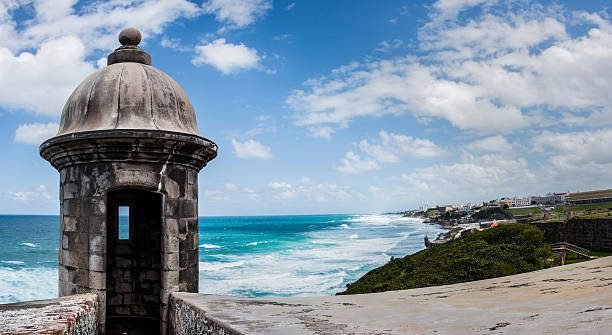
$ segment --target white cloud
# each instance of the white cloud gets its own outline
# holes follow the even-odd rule
[[[72,91],[81,80],[96,69],[87,57],[97,50],[107,51],[118,46],[117,35],[120,30],[128,26],[137,26],[143,34],[145,43],[147,36],[161,33],[168,24],[180,18],[191,17],[201,14],[201,8],[186,0],[156,0],[152,1],[130,0],[90,1],[85,4],[79,4],[72,0],[40,0],[36,1],[4,1],[0,2],[0,88],[0,108],[19,109],[52,116],[59,115],[63,105]]]
[[[291,189],[292,187],[292,185],[286,182],[282,181],[277,181],[273,182],[270,182],[268,185],[269,188],[276,189]]]
[[[434,11],[433,15],[435,20],[450,20],[454,19],[463,11],[468,8],[487,3],[492,4],[496,2],[496,0],[437,0],[433,5]]]
[[[258,159],[269,159],[274,158],[270,147],[265,146],[259,142],[252,139],[242,142],[232,138],[232,143],[234,150],[234,154],[238,157],[247,159],[251,158]]]
[[[511,105],[500,106],[481,94],[479,88],[466,83],[444,78],[444,74],[432,66],[421,65],[410,57],[352,65],[337,69],[331,76],[309,81],[310,90],[294,90],[286,100],[287,104],[296,112],[296,124],[305,126],[326,125],[346,126],[353,118],[368,116],[400,115],[411,112],[418,117],[435,117],[445,119],[460,129],[477,129],[491,132],[495,131],[515,129],[526,125],[526,119],[519,109]]]
[[[381,130],[379,133],[379,138],[372,140],[363,140],[359,142],[358,146],[365,159],[351,151],[347,152],[337,168],[338,171],[345,173],[355,174],[381,168],[383,164],[395,163],[399,162],[401,157],[409,156],[417,158],[431,158],[439,156],[446,152],[428,139],[415,138],[401,134],[391,133]]]
[[[30,144],[38,146],[44,141],[56,135],[59,127],[57,123],[33,123],[29,124],[23,124],[18,127],[15,132],[14,141],[18,143]]]
[[[19,38],[1,39],[5,43],[9,43],[9,47],[16,49],[35,47],[45,41],[66,36],[78,36],[88,49],[101,49],[106,50],[118,47],[117,35],[120,30],[129,26],[137,27],[143,34],[145,42],[148,35],[160,34],[168,24],[180,18],[199,16],[201,12],[198,6],[187,0],[155,0],[151,1],[129,0],[96,1],[80,6],[77,10],[76,1],[66,0],[35,1],[32,20],[26,22],[23,28],[18,30]],[[28,1],[21,4],[24,9],[28,7]],[[15,25],[15,21],[11,17],[9,23]]]
[[[260,58],[257,54],[257,50],[246,47],[243,43],[237,44],[226,43],[226,39],[220,38],[210,43],[196,46],[196,56],[192,59],[192,63],[197,66],[204,64],[211,65],[224,74],[231,74],[243,69],[250,69],[258,66]]]
[[[418,49],[420,55],[408,56],[349,64],[336,69],[326,76],[306,81],[303,88],[291,92],[286,101],[289,107],[295,111],[295,124],[310,127],[320,126],[339,127],[346,126],[356,118],[411,114],[419,120],[444,119],[459,130],[476,130],[482,133],[508,132],[527,127],[541,127],[562,122],[587,125],[612,124],[612,73],[612,26],[608,19],[596,14],[564,12],[559,6],[546,7],[527,1],[517,4],[476,1],[441,1],[434,6],[448,18],[474,5],[480,5],[481,14],[467,18],[441,22],[434,19],[420,30]],[[586,33],[567,34],[573,25],[586,27]]]
[[[387,163],[399,161],[399,156],[410,156],[420,158],[427,158],[436,157],[444,154],[444,151],[434,143],[427,139],[416,138],[401,134],[391,133],[381,130],[379,133],[379,139],[375,142],[379,144],[371,144],[366,140],[362,140],[359,145],[361,150],[367,153],[378,161]]]
[[[276,181],[268,184],[268,187],[276,191],[275,197],[279,199],[283,199],[285,200],[297,198],[296,197],[298,193],[297,190],[294,189],[292,185],[286,182],[282,181]]]
[[[407,182],[415,193],[426,192],[428,199],[465,200],[466,196],[482,198],[492,195],[503,193],[508,190],[524,192],[532,188],[537,179],[535,175],[529,168],[528,162],[522,158],[515,159],[506,155],[490,154],[477,156],[465,153],[459,162],[450,164],[438,164],[423,168],[417,168],[412,172],[403,174],[402,178]]]
[[[333,200],[362,199],[362,195],[354,191],[349,186],[342,186],[335,183],[313,182],[310,178],[306,181],[301,178],[301,184],[296,186],[284,181],[275,181],[268,184],[268,188],[273,189],[275,199],[290,200],[299,198],[321,203]]]
[[[579,166],[585,164],[612,164],[612,151],[609,149],[612,144],[612,128],[598,130],[561,133],[556,133],[545,131],[533,138],[533,147],[535,152],[539,152],[552,151],[551,160],[558,168],[570,166]]]
[[[202,4],[206,13],[214,14],[217,20],[227,26],[224,28],[242,28],[251,24],[254,22],[272,8],[272,0],[210,0]]]
[[[221,190],[216,190],[212,189],[214,190],[205,190],[204,193],[204,197],[206,200],[215,201],[229,201],[231,198]]]
[[[34,190],[22,191],[9,192],[4,194],[5,198],[7,195],[9,199],[22,202],[26,202],[38,200],[49,200],[51,197],[45,185],[38,185]]]
[[[509,143],[505,137],[500,135],[496,135],[477,140],[472,142],[467,145],[467,148],[478,151],[491,152],[507,152],[513,150],[513,144]]]
[[[403,41],[399,39],[395,39],[391,41],[383,41],[379,43],[379,47],[374,50],[376,51],[386,53],[398,48],[403,44]]]
[[[357,174],[381,168],[380,165],[373,159],[363,159],[357,154],[351,151],[350,151],[345,154],[345,157],[341,159],[340,165],[335,168],[342,173],[353,174]]]
[[[320,127],[310,127],[308,128],[309,134],[311,137],[330,140],[332,136],[332,135],[335,131],[332,127],[326,126],[322,126]]]
[[[178,49],[179,48],[181,44],[181,40],[177,38],[170,38],[164,35],[160,41],[160,45],[165,48],[176,49]]]
[[[224,186],[226,190],[230,190],[230,191],[238,189],[238,188],[235,184],[227,182]]]
[[[0,86],[4,89],[0,90],[0,105],[13,109],[23,109],[46,115],[59,115],[65,102],[79,81],[95,70],[90,63],[85,61],[85,49],[80,40],[74,37],[65,37],[43,43],[35,54],[24,52],[16,55],[6,48],[0,47]]]
[[[243,187],[243,191],[247,198],[251,200],[254,200],[258,198],[258,195],[253,189],[245,187],[244,189]]]

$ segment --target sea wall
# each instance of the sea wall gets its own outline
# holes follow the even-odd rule
[[[72,335],[97,335],[98,329],[97,325],[98,309],[98,296],[95,294],[79,294],[55,299],[34,301],[0,305],[0,334],[18,334],[22,335],[31,334]]]
[[[605,251],[612,251],[612,219],[605,218],[595,219],[587,219],[573,218],[565,222],[550,222],[532,223],[544,231],[546,240],[550,243],[563,242],[568,242],[590,250]]]

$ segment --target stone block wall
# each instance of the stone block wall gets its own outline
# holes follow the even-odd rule
[[[169,330],[169,334],[178,335],[207,334],[208,335],[244,335],[244,333],[235,330],[230,326],[217,320],[209,315],[199,306],[190,303],[180,298],[172,296],[170,298]]]
[[[545,237],[549,243],[564,242],[568,242],[590,250],[605,251],[612,251],[612,219],[587,219],[573,218],[565,222],[551,222],[533,223],[539,228],[544,231]]]
[[[0,305],[0,334],[18,334],[22,335],[31,334],[52,334],[75,335],[98,335],[98,330],[97,315],[99,310],[98,297],[96,294],[80,294],[56,299],[24,302],[11,304]]]
[[[107,275],[120,275],[107,270],[108,192],[121,189],[138,189],[163,194],[163,202],[160,239],[161,247],[160,259],[161,263],[159,295],[162,329],[167,329],[167,304],[170,293],[177,291],[198,292],[198,250],[197,169],[186,165],[159,163],[101,162],[66,166],[60,170],[61,234],[61,244],[59,264],[59,296],[88,292],[98,293],[101,307],[107,305]],[[102,329],[106,319],[106,308],[101,308],[98,315]],[[133,296],[125,295],[128,300]]]

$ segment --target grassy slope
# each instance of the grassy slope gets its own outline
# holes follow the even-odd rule
[[[496,277],[541,269],[549,266],[552,254],[540,230],[533,226],[518,224],[504,225],[473,234],[460,239],[401,258],[393,259],[385,265],[369,272],[354,283],[347,285],[347,290],[341,294],[358,294],[450,284]]]
[[[509,208],[508,211],[514,215],[525,215],[530,214],[536,216],[541,216],[543,215],[543,211],[538,207],[530,207],[528,208]]]

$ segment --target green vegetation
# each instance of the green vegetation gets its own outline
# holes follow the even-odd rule
[[[424,215],[427,217],[434,217],[440,214],[440,212],[436,209],[430,209],[426,211]]]
[[[537,270],[550,266],[552,259],[552,253],[549,247],[545,242],[543,232],[534,226],[519,224],[508,224],[474,233],[468,236],[401,258],[393,259],[385,265],[369,272],[354,283],[347,285],[347,291],[338,294],[354,294],[378,292],[449,284],[490,278]]]
[[[543,211],[538,207],[530,207],[526,208],[509,208],[508,210],[511,214],[515,216],[518,215],[526,215],[530,214],[534,216],[543,216]]]
[[[491,207],[479,211],[472,215],[473,220],[501,220],[512,219],[513,217],[512,213],[502,208],[496,207]]]
[[[592,209],[612,208],[612,202],[605,202],[603,203],[599,203],[585,204],[566,206],[556,209],[555,208],[555,212],[560,210],[564,212],[573,211],[594,210]]]
[[[568,252],[566,257],[565,264],[571,264],[578,263],[590,260],[590,258],[588,258],[569,252]],[[590,253],[592,257],[603,257],[612,256],[612,252],[596,251],[591,251],[591,253]]]
[[[587,219],[606,218],[612,218],[612,212],[608,211],[606,212],[597,213],[593,214],[590,214],[579,216],[580,218]]]

